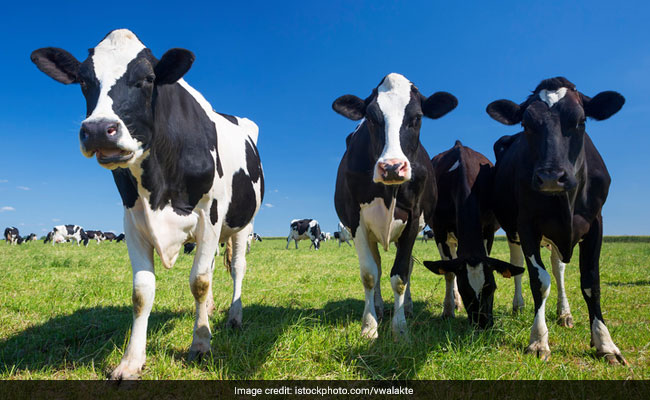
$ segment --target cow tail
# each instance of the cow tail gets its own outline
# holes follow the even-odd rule
[[[229,274],[231,273],[232,253],[232,238],[229,238],[227,242],[226,243],[226,247],[224,253],[223,259],[224,265]]]

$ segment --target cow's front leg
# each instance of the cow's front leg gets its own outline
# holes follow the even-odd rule
[[[138,379],[146,358],[146,346],[147,326],[155,295],[155,278],[153,262],[153,246],[146,241],[133,226],[130,217],[125,214],[125,228],[128,252],[132,267],[133,279],[132,299],[133,307],[133,323],[129,343],[120,363],[112,372],[111,379],[118,380]]]
[[[404,309],[405,315],[409,317],[413,316],[413,303],[411,293],[411,283],[410,281],[413,268],[413,259],[411,256],[409,263],[408,283],[406,287]]]
[[[524,300],[522,290],[522,281],[523,273],[514,276],[514,285],[513,308],[513,313],[517,313],[524,309]],[[516,243],[513,243],[508,240],[509,249],[510,255],[510,263],[513,265],[518,266],[523,268],[524,264],[524,257],[523,252],[520,245]]]
[[[355,245],[358,257],[360,269],[360,275],[365,294],[365,302],[362,320],[362,336],[369,339],[375,339],[378,337],[377,328],[378,327],[375,303],[375,290],[377,285],[379,273],[378,266],[373,254],[378,252],[377,247],[377,243],[369,240],[367,229],[362,223],[356,230]]]
[[[445,275],[445,297],[443,303],[443,309],[442,318],[455,318],[455,311],[460,309],[461,299],[457,288],[456,275],[452,272],[447,272]],[[436,238],[437,247],[442,260],[449,260],[454,258],[455,252],[454,250],[452,254],[452,245],[446,241],[446,233],[443,233],[443,235]]]
[[[193,339],[189,350],[188,359],[191,360],[199,358],[210,351],[211,347],[210,345],[211,335],[208,316],[208,297],[211,293],[213,264],[215,255],[219,247],[220,220],[217,224],[212,225],[207,214],[202,210],[200,210],[196,236],[197,241],[196,252],[194,259],[189,281],[191,291],[195,299],[195,322],[193,332]]]
[[[600,305],[600,289],[599,262],[602,240],[602,217],[599,216],[592,224],[590,230],[580,244],[580,262],[581,284],[582,293],[588,307],[591,330],[591,344],[596,347],[597,356],[607,359],[610,364],[615,364],[620,363],[626,366],[627,362],[616,345],[615,345],[605,324]]]
[[[404,308],[406,288],[409,283],[409,272],[413,246],[417,237],[418,229],[418,225],[412,223],[410,218],[398,241],[397,250],[394,264],[391,273],[391,284],[395,298],[393,316],[391,328],[393,333],[393,337],[395,341],[408,340],[408,331]]]
[[[381,292],[381,274],[382,276],[381,258],[377,244],[370,244],[369,249],[371,253],[377,267],[376,281],[374,288],[374,306],[376,315],[379,321],[383,318],[384,305],[383,298]]]
[[[233,294],[227,325],[232,328],[241,328],[242,324],[242,317],[243,311],[241,297],[242,289],[242,285],[247,266],[245,256],[246,241],[248,236],[249,229],[245,228],[233,236],[233,258],[231,270],[231,275],[233,282]],[[252,231],[252,225],[249,230]]]
[[[553,248],[551,256],[552,270],[557,286],[558,297],[557,302],[557,323],[561,326],[571,328],[573,328],[573,318],[571,314],[570,308],[566,294],[565,288],[564,277],[565,269],[566,265],[562,262],[560,256],[555,248]]]

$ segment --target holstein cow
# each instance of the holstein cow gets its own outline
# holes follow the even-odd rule
[[[102,233],[103,237],[103,241],[104,240],[112,242],[114,240],[116,240],[117,236],[112,232],[104,232]]]
[[[241,288],[246,266],[245,256],[247,227],[259,209],[264,190],[263,173],[256,145],[259,128],[248,119],[217,113],[200,93],[182,79],[194,61],[194,54],[187,49],[170,49],[158,60],[130,30],[120,29],[111,32],[92,50],[85,61],[80,62],[67,51],[56,48],[45,48],[34,51],[31,58],[38,68],[54,79],[65,84],[78,83],[86,99],[88,117],[81,123],[80,137],[82,153],[87,157],[95,156],[100,165],[111,170],[125,208],[124,223],[129,254],[133,271],[133,326],[129,343],[120,363],[111,374],[112,379],[134,378],[139,374],[145,361],[146,331],[155,291],[153,251],[157,252],[165,269],[173,266],[184,243],[193,239],[198,245],[190,275],[190,288],[195,300],[196,318],[189,358],[194,359],[210,351],[211,335],[208,318],[208,310],[212,301],[212,274],[215,254],[221,243],[233,238],[232,276],[234,287],[228,322],[228,326],[239,327],[242,321]]]
[[[604,322],[600,304],[599,258],[602,240],[602,221],[601,210],[607,196],[611,180],[604,162],[584,129],[587,116],[597,120],[607,119],[620,110],[626,100],[619,93],[611,91],[602,92],[591,98],[577,91],[575,85],[563,77],[543,80],[521,105],[505,99],[488,104],[487,112],[494,119],[506,125],[523,124],[523,132],[499,139],[494,146],[497,158],[493,200],[496,215],[508,238],[512,262],[522,264],[526,259],[535,308],[535,315],[527,351],[545,359],[549,357],[548,332],[545,320],[545,305],[550,289],[551,281],[540,256],[540,245],[550,244],[552,249],[551,264],[558,287],[557,315],[562,324],[572,326],[572,319],[564,289],[564,265],[570,261],[576,244],[580,246],[580,277],[582,293],[588,307],[591,329],[591,343],[596,347],[597,355],[605,358],[611,363],[627,363],[614,343]],[[524,300],[515,298],[515,307],[522,305]]]
[[[98,245],[101,241],[105,240],[104,234],[100,231],[92,230],[89,231],[85,231],[86,235],[86,236],[88,240],[84,240],[84,245],[88,246],[87,245],[89,240],[95,240]]]
[[[395,300],[392,324],[392,331],[396,340],[408,334],[405,316],[405,296],[410,309],[409,279],[412,266],[412,249],[418,234],[424,226],[424,222],[432,217],[436,200],[435,179],[428,154],[420,142],[419,136],[422,117],[439,118],[455,108],[458,100],[450,93],[438,92],[427,98],[405,77],[396,73],[388,74],[364,101],[353,95],[345,95],[335,100],[332,107],[338,113],[352,120],[362,120],[358,127],[346,140],[347,148],[338,170],[335,194],[335,205],[338,216],[344,225],[350,228],[358,255],[361,278],[365,291],[365,305],[362,322],[362,336],[370,338],[377,338],[377,318],[383,315],[383,303],[380,290],[381,263],[377,243],[387,250],[391,241],[397,243],[397,253],[390,275]]]
[[[126,234],[122,233],[120,234],[115,237],[115,241],[118,243],[125,240],[125,235]]]
[[[491,197],[493,174],[493,164],[483,155],[457,141],[452,148],[435,156],[431,161],[435,173],[438,193],[438,199],[432,226],[441,261],[424,261],[424,265],[436,274],[444,274],[446,281],[446,293],[444,302],[443,317],[452,317],[461,297],[471,322],[483,328],[493,325],[493,296],[497,287],[493,274],[494,270],[507,278],[524,272],[523,268],[489,257],[493,244],[495,231],[500,228],[491,206]]]
[[[32,233],[22,238],[22,241],[26,243],[29,242],[37,241],[38,239],[37,235],[34,233]]]
[[[317,251],[320,248],[321,232],[320,226],[317,220],[311,219],[293,219],[290,224],[290,231],[287,240],[286,250],[287,250],[291,240],[295,240],[295,248],[298,249],[298,240],[309,239]]]
[[[68,224],[66,225],[61,225],[53,227],[52,234],[52,244],[59,243],[63,243],[69,240],[75,239],[77,245],[80,245],[80,243],[85,241],[85,244],[87,244],[87,237],[85,232],[82,227],[76,225]]]
[[[427,243],[428,243],[428,240],[430,240],[434,238],[434,234],[433,230],[424,230],[422,233],[422,242]]]
[[[19,230],[17,228],[13,227],[7,227],[4,232],[4,237],[5,239],[7,244],[10,244],[15,245],[19,243],[19,239],[21,239],[19,234]]]
[[[340,247],[342,242],[344,242],[349,246],[351,247],[350,241],[352,240],[352,236],[349,229],[346,227],[340,222],[339,221],[338,227],[339,231],[334,233],[334,237],[338,240],[339,249]]]
[[[256,241],[262,242],[262,240],[261,236],[256,233],[250,233],[247,237],[247,248],[246,252],[249,253],[251,248],[252,243]]]

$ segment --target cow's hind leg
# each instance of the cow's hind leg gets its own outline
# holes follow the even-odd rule
[[[125,227],[128,252],[132,266],[133,278],[132,300],[133,304],[133,322],[130,339],[128,345],[120,363],[111,373],[111,379],[120,380],[137,379],[146,360],[146,340],[148,320],[152,307],[155,295],[155,278],[153,260],[153,247],[139,235],[138,230],[134,228],[128,215],[125,215]]]
[[[445,297],[443,303],[443,309],[442,318],[455,318],[455,311],[460,309],[461,298],[458,292],[456,278],[455,274],[452,272],[445,273],[445,287],[446,285]],[[451,245],[443,239],[436,239],[437,245],[441,259],[444,260],[454,259],[455,251],[452,253]]]
[[[357,228],[355,242],[355,247],[357,252],[360,268],[360,275],[365,294],[365,302],[362,320],[362,336],[369,339],[375,339],[378,337],[377,328],[378,327],[375,303],[375,291],[379,274],[378,266],[373,253],[378,253],[377,244],[369,240],[366,228],[363,224]]]
[[[245,255],[246,241],[248,234],[248,229],[244,229],[233,236],[233,258],[231,271],[231,275],[233,282],[233,295],[228,317],[227,326],[233,328],[241,328],[242,324],[242,311],[243,313],[241,297],[243,280],[247,267]]]
[[[559,325],[564,327],[573,328],[573,318],[571,314],[570,308],[566,294],[564,281],[565,265],[561,260],[560,256],[555,248],[553,248],[551,256],[552,270],[557,286],[558,297],[557,302],[557,321]]]
[[[514,276],[514,285],[515,287],[513,299],[513,312],[516,313],[524,309],[524,300],[522,292],[522,281],[523,273]],[[508,239],[508,243],[510,252],[510,263],[516,266],[524,267],[524,257],[523,252],[520,245],[516,243],[511,242]]]

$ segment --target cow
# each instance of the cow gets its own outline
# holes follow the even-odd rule
[[[77,225],[68,224],[66,225],[60,225],[53,227],[51,240],[53,245],[56,243],[63,243],[70,240],[75,240],[78,247],[83,241],[85,245],[88,241],[87,236],[83,228]]]
[[[332,235],[331,234],[330,232],[327,232],[323,233],[323,241],[327,241],[331,240]]]
[[[335,191],[335,208],[342,223],[350,228],[359,260],[361,280],[365,291],[365,305],[362,321],[362,337],[377,338],[377,318],[383,315],[383,302],[380,291],[381,263],[377,243],[387,250],[391,242],[396,242],[397,252],[390,276],[395,301],[391,329],[396,340],[409,337],[405,316],[405,298],[408,313],[413,308],[410,299],[409,279],[412,268],[412,250],[419,231],[432,216],[436,200],[435,179],[429,157],[419,139],[422,116],[437,119],[457,107],[457,99],[449,93],[438,92],[427,98],[403,75],[392,73],[387,75],[365,100],[352,95],[345,95],[336,99],[332,106],[334,111],[352,120],[361,120],[355,131],[346,138],[346,149],[338,169]]]
[[[112,232],[104,232],[102,233],[103,237],[103,241],[104,240],[111,242],[114,240],[116,240],[117,236]]]
[[[101,241],[105,240],[105,236],[104,236],[103,232],[96,230],[88,230],[84,232],[86,233],[86,239],[84,239],[84,245],[88,246],[87,245],[89,240],[95,240],[97,244],[101,243]]]
[[[234,247],[232,265],[233,294],[227,325],[231,327],[242,327],[241,291],[246,265],[245,255],[247,227],[259,209],[264,194],[264,176],[257,148],[258,127],[252,120],[215,112],[207,100],[183,79],[196,58],[191,51],[179,48],[170,49],[159,59],[128,29],[117,29],[112,31],[91,50],[85,61],[80,62],[67,51],[52,47],[35,50],[30,58],[43,73],[64,84],[80,84],[88,109],[79,134],[82,153],[89,158],[94,156],[100,165],[111,171],[124,206],[124,223],[128,250],[133,272],[133,323],[129,343],[119,364],[110,375],[113,380],[137,378],[145,361],[147,323],[154,299],[155,281],[153,253],[155,249],[165,269],[173,266],[184,243],[189,240],[196,241],[197,249],[190,275],[190,288],[195,300],[196,316],[188,359],[198,359],[210,351],[211,336],[208,313],[212,306],[212,280],[213,262],[220,243],[232,238]]]
[[[125,241],[125,235],[126,234],[122,233],[120,234],[115,237],[115,241],[118,243],[122,241]]]
[[[493,325],[493,297],[497,286],[493,275],[495,271],[507,278],[524,272],[523,268],[489,257],[493,245],[494,235],[499,226],[491,205],[493,165],[486,157],[463,144],[457,140],[452,148],[435,156],[431,161],[436,179],[438,198],[432,225],[435,239],[442,261],[424,261],[424,266],[435,273],[444,275],[446,280],[446,292],[442,317],[454,317],[455,310],[459,308],[461,298],[472,324],[484,329]]]
[[[46,244],[51,241],[53,240],[53,231],[49,231],[51,232],[48,232],[44,240],[44,244]]]
[[[4,237],[7,244],[16,245],[17,243],[18,245],[21,238],[19,234],[19,230],[15,227],[7,227],[4,232]]]
[[[427,243],[428,243],[428,240],[430,240],[434,238],[434,234],[433,230],[424,230],[422,233],[422,242]]]
[[[246,252],[249,253],[250,253],[251,246],[253,242],[257,241],[262,242],[262,240],[261,236],[256,233],[252,232],[254,233],[250,233],[247,237],[247,248]]]
[[[351,247],[350,241],[352,240],[352,236],[349,229],[346,227],[340,222],[339,221],[338,228],[339,230],[333,234],[336,240],[337,239],[339,247],[340,248],[342,242],[344,242],[349,246]]]
[[[522,265],[526,261],[534,303],[535,315],[527,351],[543,359],[549,358],[548,331],[545,320],[545,306],[550,290],[551,280],[540,255],[540,247],[550,243],[552,271],[558,286],[557,316],[560,324],[572,327],[573,321],[564,288],[564,276],[565,264],[570,262],[576,244],[581,248],[579,260],[581,289],[588,308],[591,331],[591,342],[596,348],[596,354],[613,364],[626,362],[620,351],[613,341],[605,324],[600,305],[600,291],[599,262],[603,231],[601,210],[607,196],[611,180],[603,160],[585,129],[586,117],[600,121],[610,117],[621,109],[625,101],[623,96],[613,91],[602,92],[591,98],[578,91],[573,83],[562,76],[542,81],[522,104],[517,104],[509,100],[497,100],[487,106],[486,111],[493,119],[506,125],[522,124],[523,132],[501,138],[493,145],[496,157],[493,197],[494,211],[507,236],[512,264]],[[522,307],[520,280],[517,284],[513,304],[515,308]]]
[[[309,239],[311,242],[310,249],[313,245],[316,250],[320,249],[321,233],[320,225],[316,219],[293,219],[290,224],[290,231],[287,240],[286,248],[287,250],[291,240],[295,240],[295,248],[298,249],[298,240]]]
[[[32,233],[22,238],[22,241],[26,243],[31,242],[39,240],[38,239],[37,235],[34,233]]]

